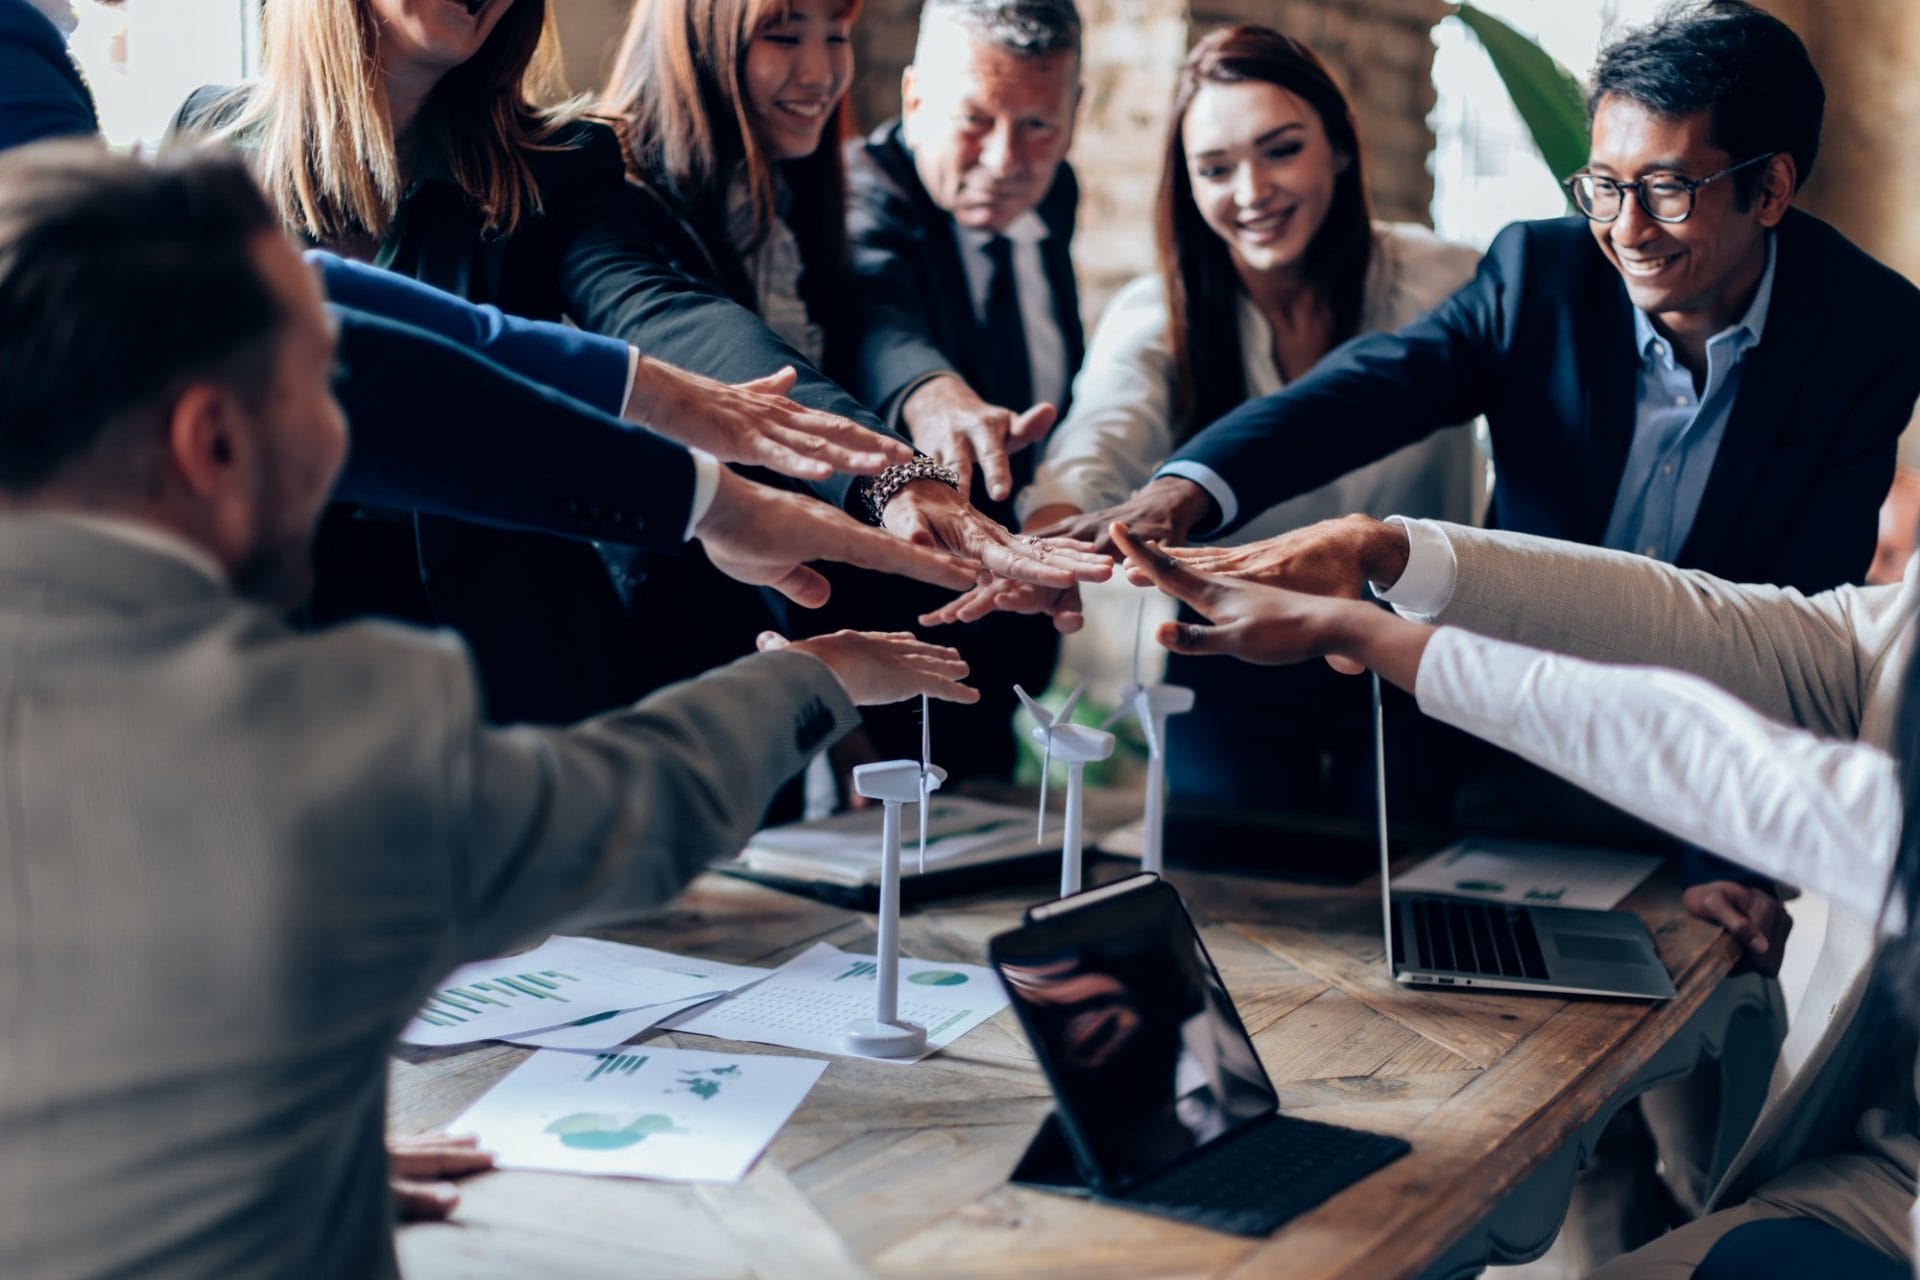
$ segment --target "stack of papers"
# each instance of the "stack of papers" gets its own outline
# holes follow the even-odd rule
[[[822,943],[793,959],[756,985],[667,1023],[675,1031],[852,1056],[846,1045],[846,1028],[853,1022],[874,1017],[878,966],[873,957],[852,954]],[[922,1025],[929,1035],[926,1051],[912,1058],[872,1058],[884,1062],[914,1062],[949,1044],[1005,1007],[1008,1002],[996,973],[985,967],[901,958],[898,1017]]]
[[[529,953],[463,966],[442,982],[401,1034],[403,1041],[438,1047],[496,1038],[556,1047],[599,1048],[617,1044],[661,1020],[761,979],[767,971],[675,956],[650,949],[583,938],[554,937]]]
[[[1391,880],[1395,891],[1427,892],[1527,905],[1605,910],[1615,906],[1652,873],[1661,860],[1658,856],[1530,841],[1473,838],[1450,846]]]
[[[633,1047],[593,1054],[541,1050],[519,1066],[450,1126],[450,1131],[471,1134],[507,1168],[690,1181],[738,1181],[775,1136],[828,1065],[818,1060]]]
[[[756,834],[740,857],[740,865],[755,873],[858,887],[879,883],[883,811],[877,807],[769,829]],[[1034,810],[962,797],[934,796],[930,803],[925,871],[931,872],[1058,851],[1062,843],[1059,821],[1049,821],[1045,839],[1036,839]],[[903,806],[902,875],[919,874],[917,802]]]

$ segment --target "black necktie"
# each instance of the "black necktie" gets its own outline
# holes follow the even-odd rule
[[[988,359],[980,392],[987,401],[1019,414],[1033,403],[1031,367],[1012,257],[1012,242],[1004,236],[994,236],[983,248],[991,264],[985,319],[984,351]]]

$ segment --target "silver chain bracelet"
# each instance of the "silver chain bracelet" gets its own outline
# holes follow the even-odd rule
[[[960,481],[952,468],[930,456],[920,455],[906,462],[891,465],[879,473],[859,481],[859,497],[865,509],[869,523],[882,525],[884,510],[892,498],[906,485],[916,480],[932,479],[958,491]]]

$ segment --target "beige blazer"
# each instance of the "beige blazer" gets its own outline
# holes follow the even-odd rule
[[[1658,665],[1702,676],[1783,723],[1798,725],[1828,738],[1855,739],[1885,748],[1892,742],[1902,681],[1913,642],[1912,618],[1920,592],[1914,565],[1900,586],[1839,588],[1810,597],[1779,587],[1737,585],[1634,555],[1538,538],[1444,526],[1458,564],[1455,592],[1438,621],[1495,637],[1599,661]],[[1793,1016],[1767,1101],[1754,1129],[1711,1199],[1714,1205],[1732,1203],[1815,1148],[1843,1138],[1866,1105],[1857,1076],[1872,1038],[1858,1018],[1872,965],[1876,936],[1871,922],[1835,909],[1808,989]]]
[[[667,899],[709,861],[743,845],[777,787],[855,719],[846,695],[822,663],[794,652],[755,656],[573,729],[491,728],[482,719],[468,657],[457,639],[371,623],[300,636],[180,558],[54,518],[0,516],[0,1268],[10,1280],[60,1276],[376,1277],[395,1273],[383,1140],[388,1051],[412,1009],[451,967],[565,930],[628,916]]]

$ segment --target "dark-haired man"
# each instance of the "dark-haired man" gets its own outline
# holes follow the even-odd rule
[[[1604,51],[1592,78],[1590,164],[1568,184],[1585,216],[1510,226],[1493,243],[1476,278],[1429,316],[1397,331],[1356,337],[1280,393],[1249,403],[1197,435],[1124,505],[1075,519],[1073,532],[1092,537],[1113,517],[1168,543],[1233,531],[1252,514],[1447,425],[1485,414],[1498,472],[1489,521],[1500,527],[1636,552],[1738,581],[1771,582],[1813,591],[1861,578],[1874,555],[1877,511],[1893,477],[1896,441],[1920,392],[1920,291],[1790,202],[1815,163],[1825,92],[1801,42],[1782,22],[1739,0],[1716,0],[1676,11]],[[1048,607],[1029,590],[1002,593],[1010,607]],[[1785,921],[1771,900],[1753,900],[1776,929]]]
[[[751,833],[777,786],[853,722],[854,705],[922,695],[971,701],[958,654],[901,637],[843,632],[767,651],[570,729],[489,726],[460,642],[375,623],[298,636],[278,616],[308,585],[314,524],[343,462],[347,429],[328,385],[337,345],[315,282],[241,164],[203,159],[152,169],[84,143],[45,143],[0,155],[0,705],[9,708],[0,742],[0,955],[0,1151],[0,1258],[9,1277],[132,1275],[369,1277],[395,1275],[383,1139],[388,1049],[430,984],[458,963],[657,904]],[[691,465],[680,446],[657,440],[656,464],[687,500]],[[714,511],[746,480],[722,472]]]
[[[1032,451],[1066,406],[1085,347],[1070,248],[1078,200],[1077,181],[1066,162],[1080,102],[1081,21],[1073,0],[929,0],[921,10],[914,58],[901,77],[902,115],[847,147],[849,267],[856,285],[847,295],[837,371],[843,383],[921,449],[950,465],[981,510],[1004,525],[1017,526],[1011,498],[1032,479]],[[1059,637],[1046,620],[1000,617],[938,633],[977,661],[983,693],[981,705],[943,721],[943,762],[960,773],[1010,776],[1014,760],[1012,684],[1044,688],[1054,669]],[[911,606],[895,584],[879,584],[868,603],[910,615],[938,603],[938,594],[911,593]],[[883,714],[869,723],[885,750],[912,747],[918,728]],[[1078,612],[1061,612],[1060,629],[1078,627]]]

